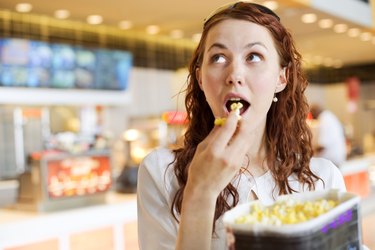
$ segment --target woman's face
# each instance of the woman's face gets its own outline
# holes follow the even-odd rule
[[[261,126],[265,126],[266,120],[266,116],[271,104],[275,93],[282,91],[286,87],[285,69],[280,68],[279,57],[271,35],[267,29],[257,24],[243,20],[229,19],[221,22],[216,25],[208,32],[203,59],[201,66],[196,73],[201,89],[205,93],[206,99],[215,117],[226,117],[230,111],[230,103],[240,101],[245,105],[241,110],[242,119],[250,120],[253,129]]]

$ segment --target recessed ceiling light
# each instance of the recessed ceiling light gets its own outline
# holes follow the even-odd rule
[[[303,23],[313,23],[317,21],[317,17],[316,14],[312,13],[308,13],[303,15],[302,15],[301,19]]]
[[[193,35],[192,38],[193,41],[198,43],[200,41],[202,34],[201,33],[197,33]]]
[[[330,19],[321,19],[318,23],[319,27],[325,29],[331,28],[333,25],[333,21]]]
[[[316,55],[312,58],[313,63],[318,65],[322,63],[323,59],[322,56]]]
[[[24,13],[30,12],[32,9],[32,5],[29,3],[21,3],[17,4],[15,8],[16,10],[16,11]]]
[[[324,58],[323,61],[324,66],[329,67],[333,66],[333,59],[328,57],[326,58]]]
[[[174,39],[179,39],[183,38],[184,34],[184,32],[183,31],[179,29],[174,29],[176,30],[172,30],[170,33],[170,37]]]
[[[160,32],[160,27],[156,25],[150,25],[146,27],[146,32],[151,35],[154,35]]]
[[[119,26],[120,28],[125,30],[129,29],[133,27],[133,23],[132,22],[127,20],[124,20],[119,22]]]
[[[266,1],[262,3],[263,5],[270,9],[274,11],[275,10],[277,9],[279,5],[278,4],[276,1]]]
[[[343,66],[343,62],[340,60],[336,59],[335,61],[334,59],[333,66],[335,68],[341,68]]]
[[[87,17],[87,23],[94,25],[97,25],[102,23],[103,21],[103,20],[102,16],[98,15],[91,15]]]
[[[337,33],[342,33],[346,32],[348,28],[346,24],[336,24],[334,27],[334,31]]]
[[[64,9],[59,9],[61,10],[57,10],[54,12],[54,16],[59,19],[66,19],[70,16],[70,12],[69,11]]]
[[[361,32],[360,39],[363,41],[370,41],[372,38],[372,34],[369,32],[363,32],[362,34]]]
[[[360,33],[360,29],[356,28],[350,28],[348,31],[348,36],[353,37],[358,37]]]

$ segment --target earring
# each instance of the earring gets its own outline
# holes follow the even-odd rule
[[[276,102],[278,101],[278,97],[277,99],[276,94],[273,99],[273,102],[277,103]]]

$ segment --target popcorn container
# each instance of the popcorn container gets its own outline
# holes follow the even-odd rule
[[[362,239],[359,205],[360,199],[357,195],[332,189],[330,190],[317,191],[286,195],[280,196],[276,201],[285,201],[292,199],[298,202],[314,201],[324,199],[337,201],[338,205],[327,212],[317,217],[307,221],[295,224],[274,225],[254,224],[238,224],[235,219],[250,213],[253,205],[260,201],[254,201],[237,206],[224,214],[224,223],[227,228],[231,229],[234,234],[236,250],[255,249],[270,250],[276,249],[281,250],[285,249],[302,250],[312,249],[321,250],[332,250],[351,249],[349,250],[361,249]]]

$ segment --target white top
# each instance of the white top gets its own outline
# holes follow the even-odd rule
[[[178,183],[173,171],[173,165],[168,166],[174,159],[174,155],[170,150],[163,148],[159,148],[150,153],[143,161],[139,167],[137,193],[138,217],[138,228],[139,246],[141,250],[164,250],[175,249],[175,244],[177,236],[178,224],[171,213],[171,206],[175,193],[178,188]],[[237,188],[239,195],[239,204],[249,201],[249,195],[251,191],[254,191],[260,201],[266,205],[270,204],[274,202],[274,197],[278,197],[278,189],[274,190],[275,184],[270,171],[257,178],[250,177],[245,173],[238,177],[232,182]],[[332,162],[321,158],[312,158],[310,164],[311,170],[323,180],[326,186],[319,180],[315,186],[316,190],[335,188],[344,191],[346,190],[342,174]],[[226,249],[226,233],[221,217],[216,223],[216,229],[217,237],[213,237],[211,247],[216,250]],[[306,191],[307,187],[300,184],[295,176],[290,176],[288,179],[291,187],[300,192]]]
[[[330,160],[338,166],[340,166],[346,159],[346,145],[344,131],[342,125],[336,116],[332,112],[325,110],[318,116],[318,134],[317,140],[317,144],[325,148],[318,156]]]

